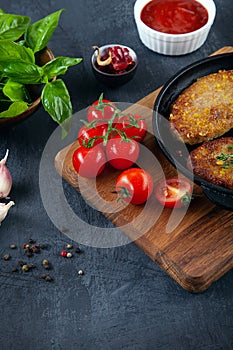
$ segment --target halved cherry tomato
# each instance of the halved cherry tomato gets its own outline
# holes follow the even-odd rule
[[[138,143],[136,141],[128,139],[124,139],[120,137],[115,137],[108,140],[105,151],[106,151],[106,153],[107,159],[112,166],[117,169],[122,169],[120,170],[126,169],[133,165],[137,160],[139,155],[139,151],[140,151]]]
[[[114,103],[107,99],[103,99],[103,94],[101,94],[100,98],[94,102],[93,103],[88,109],[87,114],[87,118],[89,123],[93,122],[91,121],[107,120],[111,119],[113,116],[117,107],[116,106]]]
[[[192,187],[189,181],[183,178],[170,178],[168,179],[159,181],[156,185],[155,188],[155,196],[158,201],[164,206],[170,208],[180,208],[189,204],[191,200],[192,191]]]
[[[119,116],[117,119],[117,123],[115,123],[114,127],[119,130],[124,132],[128,138],[134,138],[134,140],[138,142],[142,142],[147,132],[147,127],[145,119],[144,120],[141,116],[135,115],[122,115],[124,116]]]
[[[131,168],[122,172],[117,179],[116,184],[116,190],[118,194],[119,198],[120,198],[129,203],[137,205],[145,203],[152,193],[153,191],[153,180],[150,174],[146,171],[140,168]]]
[[[95,147],[88,148],[81,146],[76,149],[73,154],[72,160],[74,168],[79,175],[88,178],[93,178],[99,175],[103,170],[105,166],[106,162],[106,158],[102,145],[98,145],[93,146]]]
[[[85,147],[93,146],[95,145],[103,142],[103,138],[106,134],[108,129],[108,124],[106,123],[97,123],[95,126],[89,127],[85,125],[83,125],[80,129],[78,133],[78,140],[80,144],[81,145]]]

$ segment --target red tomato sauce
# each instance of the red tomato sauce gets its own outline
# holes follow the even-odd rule
[[[152,0],[144,6],[141,12],[141,19],[145,24],[151,28],[161,32],[173,34],[182,34],[191,32],[196,30],[200,28],[206,24],[208,20],[208,13],[205,7],[195,0]]]

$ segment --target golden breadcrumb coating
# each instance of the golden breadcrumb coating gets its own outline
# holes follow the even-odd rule
[[[182,92],[172,106],[170,116],[169,118],[171,126],[179,137],[186,143],[191,145],[214,139],[224,134],[233,127],[233,70],[223,70],[200,78],[190,86]]]
[[[210,141],[205,142],[192,151],[190,152],[189,165],[191,164],[193,172],[200,177],[217,185],[225,187],[233,190],[233,137],[222,137],[222,138]]]

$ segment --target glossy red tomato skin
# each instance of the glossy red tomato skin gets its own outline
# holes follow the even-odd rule
[[[158,201],[164,206],[168,208],[179,208],[184,207],[184,205],[182,201],[183,196],[187,193],[190,197],[192,194],[192,187],[189,181],[183,178],[170,178],[168,179],[162,180],[158,182],[155,186],[155,196]],[[172,187],[179,189],[179,194],[177,195],[172,195],[171,192],[167,191],[167,184]]]
[[[87,119],[89,123],[93,122],[94,121],[104,120],[108,120],[112,118],[115,112],[116,106],[114,103],[107,99],[103,99],[102,101],[103,103],[107,103],[108,105],[105,106],[99,103],[99,100],[97,100],[88,108],[87,115]]]
[[[151,195],[153,191],[153,180],[150,174],[146,171],[140,168],[131,168],[122,172],[118,177],[116,181],[116,190],[119,194],[122,188],[126,188],[129,192],[130,196],[123,199],[127,202],[136,205],[144,204],[148,200]]]
[[[115,137],[108,140],[105,150],[107,159],[110,164],[115,168],[121,170],[127,169],[128,168],[134,164],[137,160],[139,155],[140,150],[139,146],[137,142],[133,140],[129,140],[125,141],[125,140],[119,137]]]
[[[129,116],[125,115],[117,119],[117,123],[113,126],[119,130],[124,132],[128,138],[132,138],[136,141],[141,143],[144,139],[146,135],[147,131],[147,125],[145,119],[138,115],[134,115],[135,123],[136,121],[136,126],[134,125],[130,126],[131,122]]]
[[[99,145],[99,144],[91,148],[88,148],[81,146],[76,149],[73,154],[72,161],[75,170],[80,176],[88,178],[94,178],[100,174],[104,169],[106,162],[106,158],[102,145]]]
[[[96,138],[93,143],[93,146],[103,142],[103,138],[100,138],[105,136],[107,132],[108,126],[108,124],[104,123],[97,123],[95,126],[91,127],[84,125],[81,127],[78,133],[78,140],[81,146],[82,145],[87,146],[88,143],[91,139]]]

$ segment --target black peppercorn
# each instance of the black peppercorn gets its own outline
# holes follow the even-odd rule
[[[45,249],[46,247],[46,245],[42,243],[39,243],[38,247],[41,249]]]
[[[46,274],[42,274],[41,277],[45,280],[49,282],[53,281],[52,280],[52,277],[51,276]]]
[[[30,257],[33,255],[32,251],[31,250],[27,250],[26,253],[27,256]]]
[[[34,245],[30,247],[32,248],[31,249],[33,252],[34,253],[38,254],[40,251],[39,247]]]
[[[48,275],[47,275],[45,279],[47,282],[51,282],[52,281],[52,277]]]
[[[29,264],[29,268],[35,268],[37,266],[35,264],[31,263]]]

